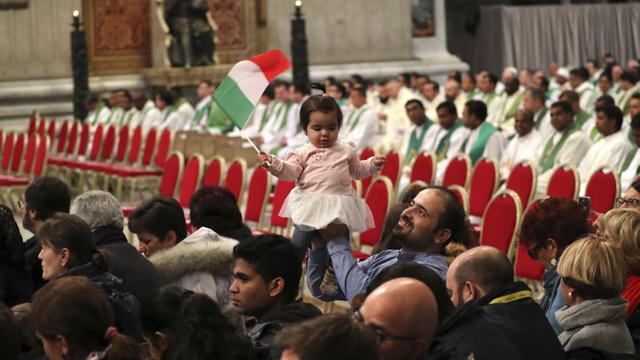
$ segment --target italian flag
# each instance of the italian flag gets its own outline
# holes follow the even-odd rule
[[[264,53],[239,62],[235,64],[214,93],[213,97],[223,111],[233,122],[238,128],[242,129],[246,123],[249,116],[258,102],[261,96],[268,85],[274,78],[291,67],[291,63],[287,58],[284,53],[278,50],[271,50]]]

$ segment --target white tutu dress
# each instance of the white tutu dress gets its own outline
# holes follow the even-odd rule
[[[325,228],[332,223],[343,223],[353,232],[362,232],[375,226],[372,214],[368,206],[356,193],[352,186],[352,179],[361,179],[371,176],[381,169],[372,164],[373,158],[360,161],[356,153],[354,144],[348,143],[337,143],[329,148],[318,148],[310,144],[305,145],[290,152],[285,161],[273,157],[269,171],[276,177],[287,180],[295,180],[297,186],[288,196],[284,203],[279,215],[283,217],[290,217],[297,228],[304,231],[311,231]]]

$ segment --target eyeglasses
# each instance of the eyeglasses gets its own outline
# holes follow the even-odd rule
[[[626,204],[631,207],[637,208],[635,207],[640,207],[640,199],[636,199],[632,198],[630,199],[626,199],[622,197],[620,197],[616,199],[616,206],[619,207],[620,207]]]
[[[387,340],[406,341],[414,341],[418,340],[418,337],[413,337],[397,336],[386,333],[384,330],[378,327],[370,326],[366,326],[370,329],[376,334],[377,338],[378,344],[380,344]],[[360,311],[353,312],[353,319],[362,324],[364,324],[364,320]]]
[[[537,260],[538,256],[539,253],[546,244],[537,244],[537,245],[529,249],[527,249],[528,256],[535,260]]]

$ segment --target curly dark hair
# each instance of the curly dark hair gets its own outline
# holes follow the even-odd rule
[[[593,229],[588,220],[588,215],[583,207],[573,200],[565,198],[548,198],[533,203],[525,215],[522,222],[520,238],[523,243],[528,246],[534,245],[539,246],[543,246],[550,237],[556,241],[559,250],[558,257],[566,247],[584,235],[591,233]]]

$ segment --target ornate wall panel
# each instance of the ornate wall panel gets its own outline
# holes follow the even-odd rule
[[[149,0],[83,0],[89,55],[90,75],[137,73],[140,69],[151,66],[151,40]]]
[[[256,25],[255,0],[208,0],[210,12],[218,28],[216,33],[217,43],[216,51],[221,64],[234,63],[246,57],[254,55],[257,40],[256,37]]]

